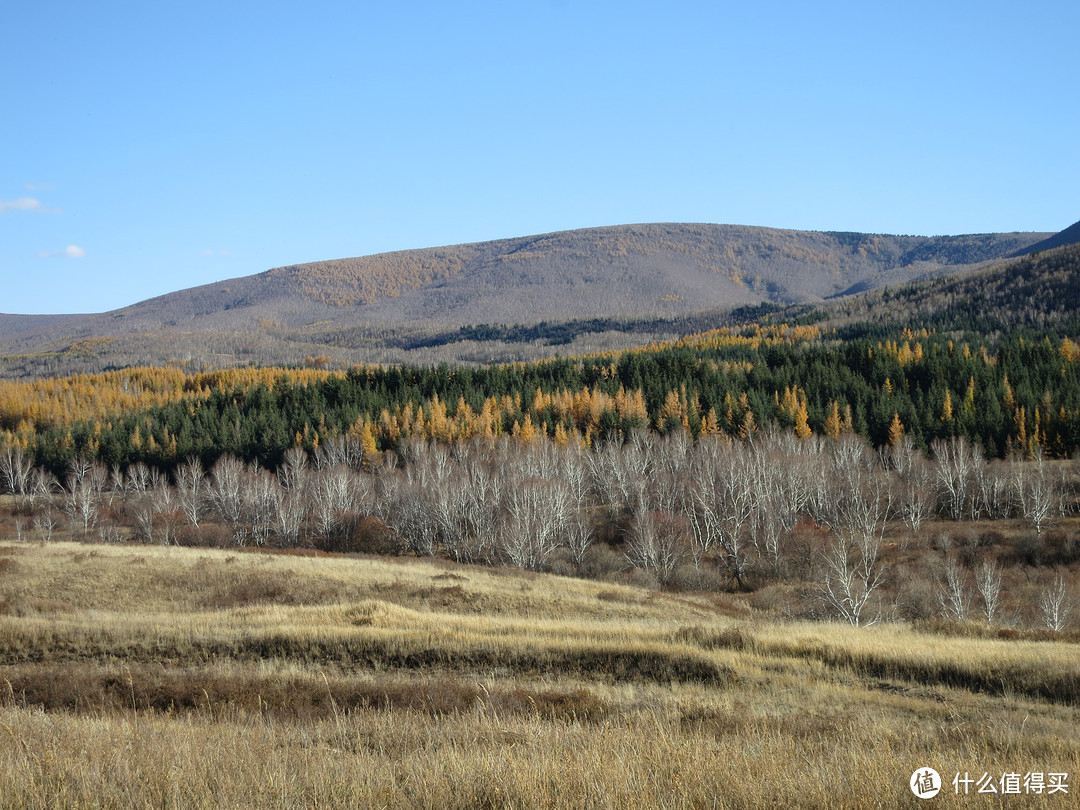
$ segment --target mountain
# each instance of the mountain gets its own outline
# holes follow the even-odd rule
[[[1029,246],[1021,250],[1017,255],[1027,255],[1038,252],[1068,245],[1080,243],[1080,221],[1058,233],[1053,235],[1046,239]]]
[[[104,314],[52,317],[0,316],[0,376],[26,376],[139,364],[180,363],[198,367],[301,362],[477,361],[524,359],[537,353],[500,332],[494,340],[479,340],[467,327],[483,324],[531,325],[597,318],[589,343],[568,343],[568,350],[621,347],[678,332],[680,319],[726,313],[739,306],[816,302],[957,271],[1025,252],[1064,234],[1022,233],[927,237],[803,231],[712,224],[643,224],[576,230],[479,243],[404,251],[290,266],[164,295]],[[640,329],[641,321],[652,323],[652,331]]]
[[[1050,330],[1074,335],[1080,332],[1080,245],[1079,241],[1042,249],[986,267],[892,288],[873,291],[861,296],[831,303],[816,312],[826,323],[838,327],[850,327],[856,331],[904,326],[916,329],[925,327],[937,331],[968,331],[984,335],[1016,329]]]

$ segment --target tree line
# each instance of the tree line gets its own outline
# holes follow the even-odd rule
[[[0,443],[18,445],[59,476],[75,456],[124,467],[138,462],[168,469],[193,456],[209,467],[224,453],[274,469],[292,446],[313,452],[327,440],[352,435],[378,451],[394,450],[403,438],[453,442],[479,437],[512,436],[526,443],[539,435],[588,447],[644,429],[664,434],[679,429],[694,437],[723,434],[743,438],[770,426],[794,429],[799,436],[855,434],[872,447],[894,444],[903,435],[925,452],[935,440],[962,437],[987,457],[1005,458],[1013,454],[1066,458],[1080,449],[1080,347],[1069,338],[1024,331],[986,339],[900,329],[890,337],[845,339],[814,326],[756,326],[724,329],[634,351],[487,367],[364,366],[337,373],[300,369],[261,369],[193,377],[171,371],[149,405],[116,396],[117,410],[63,411],[86,381],[70,377],[46,409],[38,392],[21,403],[19,384],[9,384],[0,417]],[[124,377],[94,380],[99,395],[132,382]]]
[[[1075,463],[1032,459],[988,460],[961,436],[935,440],[931,460],[906,437],[876,452],[856,435],[798,437],[794,431],[763,430],[742,441],[720,434],[694,439],[682,429],[663,434],[640,430],[589,449],[540,437],[526,444],[506,435],[449,443],[419,439],[402,440],[395,452],[381,452],[350,436],[333,437],[311,452],[292,446],[273,470],[225,453],[208,468],[195,456],[165,470],[138,462],[123,468],[75,456],[60,479],[13,444],[0,452],[0,489],[13,495],[16,533],[23,539],[65,536],[169,544],[294,547],[448,557],[454,561],[592,576],[634,572],[657,587],[757,589],[769,583],[792,582],[809,591],[803,610],[861,625],[887,618],[974,617],[976,586],[987,622],[1039,621],[1039,607],[1002,599],[1009,591],[1006,566],[1040,571],[1051,565],[1057,576],[1035,574],[1044,595],[1063,592],[1052,629],[1064,628],[1073,594],[1066,572],[1080,557],[1077,541],[1049,531],[1076,511]],[[930,543],[923,529],[932,520],[965,524],[1008,517],[1029,527],[1013,544],[982,544],[968,535],[938,529],[937,550],[914,571],[890,558],[887,532],[913,548]],[[901,586],[916,581],[934,584],[936,597],[914,600]]]

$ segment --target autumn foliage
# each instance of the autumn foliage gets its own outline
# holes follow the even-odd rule
[[[873,446],[894,445],[904,435],[925,449],[935,440],[962,436],[992,458],[1016,453],[1064,458],[1080,448],[1080,351],[1073,339],[1024,335],[961,340],[923,330],[906,330],[895,339],[846,339],[812,326],[755,326],[709,332],[632,351],[481,368],[355,367],[347,372],[302,368],[251,368],[192,374],[173,368],[142,368],[29,382],[0,382],[0,440],[32,452],[39,461],[59,471],[76,454],[123,466],[138,461],[169,466],[193,454],[208,463],[226,452],[274,466],[292,445],[312,450],[331,437],[360,436],[380,450],[393,449],[402,438],[455,442],[476,437],[510,435],[526,443],[539,436],[586,445],[641,429],[746,437],[773,424],[799,436],[857,434]]]

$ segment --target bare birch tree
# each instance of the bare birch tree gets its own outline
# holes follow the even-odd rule
[[[1050,585],[1045,588],[1041,596],[1039,607],[1046,627],[1050,630],[1058,632],[1065,628],[1073,608],[1073,602],[1063,575],[1058,573]]]
[[[177,466],[174,479],[181,511],[191,525],[198,527],[204,501],[206,485],[206,477],[201,461],[197,458],[193,457]]]
[[[882,611],[869,615],[867,611],[884,582],[886,570],[881,555],[883,532],[894,508],[894,493],[891,479],[868,448],[855,437],[842,437],[831,445],[831,467],[828,477],[830,495],[815,517],[830,528],[832,537],[824,553],[822,592],[825,602],[837,615],[854,625],[870,624],[880,620]]]
[[[629,562],[653,575],[661,585],[667,586],[673,582],[676,572],[687,556],[688,530],[685,521],[679,516],[671,513],[653,512],[643,507],[635,510],[628,538],[626,555]]]
[[[966,571],[955,557],[950,557],[945,561],[939,592],[939,602],[944,616],[955,621],[966,621],[969,616],[971,596]]]
[[[579,568],[584,565],[587,553],[595,541],[594,533],[584,512],[582,507],[573,510],[566,524],[563,544],[568,548],[572,560]]]
[[[824,571],[820,588],[823,600],[836,616],[854,626],[872,625],[882,618],[882,611],[871,614],[868,609],[875,593],[883,583],[884,571],[878,560],[876,549],[869,549],[865,552],[854,549],[841,538],[834,535],[824,554]]]
[[[21,509],[31,491],[31,471],[33,467],[33,459],[31,455],[25,452],[20,445],[9,443],[0,448],[0,483],[6,491],[15,496],[17,503]]]
[[[895,473],[900,483],[898,492],[900,517],[914,533],[918,533],[923,523],[933,517],[937,504],[933,488],[934,478],[934,471],[928,461],[916,447],[909,436],[904,436],[897,446],[888,448],[889,466]]]
[[[85,537],[97,527],[101,504],[102,494],[109,474],[104,466],[77,455],[69,462],[67,475],[65,481],[65,510],[75,530]]]
[[[254,464],[242,478],[241,494],[245,524],[245,532],[257,546],[265,545],[274,530],[284,492],[274,475]]]
[[[244,463],[234,456],[227,454],[218,459],[211,471],[207,491],[208,498],[214,510],[230,527],[235,541],[242,546],[245,542],[244,531],[244,506],[243,479],[246,472]]]
[[[1031,461],[1015,456],[1009,462],[1014,498],[1021,515],[1036,531],[1039,536],[1057,516],[1060,511],[1056,502],[1056,481],[1042,453],[1039,450]]]
[[[538,478],[525,478],[512,484],[506,498],[507,504],[505,518],[498,530],[503,552],[512,564],[525,569],[537,571],[544,569],[551,554],[560,544],[565,534],[571,511],[568,493],[557,481]]]
[[[285,452],[283,459],[277,470],[277,475],[279,482],[284,489],[291,492],[304,490],[309,474],[309,458],[303,448],[295,446]]]
[[[332,466],[319,468],[311,474],[306,490],[309,499],[314,528],[323,539],[327,540],[344,525],[343,520],[350,514],[359,510],[366,494],[361,492],[361,488],[366,489],[367,478],[344,464],[339,464]]]
[[[979,561],[975,571],[975,585],[982,599],[984,612],[987,622],[994,623],[1000,606],[1003,572],[1001,565],[995,560],[989,557],[985,557]]]
[[[973,478],[977,467],[983,463],[981,453],[962,437],[954,437],[949,440],[936,440],[931,445],[940,501],[949,517],[955,520],[962,520],[968,513],[969,505],[973,500],[971,494]]]

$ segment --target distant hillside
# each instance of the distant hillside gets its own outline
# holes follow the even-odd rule
[[[577,230],[480,243],[406,251],[284,267],[165,295],[108,313],[41,320],[0,316],[0,376],[30,376],[140,364],[178,363],[203,369],[242,364],[354,363],[417,360],[421,362],[515,360],[536,356],[549,341],[539,340],[535,351],[497,330],[489,335],[467,329],[480,323],[516,327],[596,318],[599,331],[566,342],[567,351],[620,347],[671,335],[680,320],[744,306],[815,302],[956,271],[1023,252],[1051,237],[1044,233],[922,237],[798,231],[710,224],[644,224]],[[655,332],[621,328],[626,321],[654,323]],[[460,341],[445,338],[464,328]]]
[[[461,325],[493,319],[517,322],[610,315],[673,314],[766,301],[786,303],[826,298],[859,286],[875,287],[890,279],[908,278],[944,266],[975,263],[1004,256],[1037,240],[1035,235],[990,235],[936,238],[871,236],[859,234],[817,233],[734,226],[666,224],[589,229],[477,244],[318,263],[278,269],[265,274],[267,282],[286,276],[303,298],[341,308],[367,308],[369,319],[396,322],[425,321]]]
[[[836,303],[820,311],[833,324],[861,324],[866,328],[900,325],[986,334],[1019,328],[1046,329],[1072,333],[1080,333],[1080,244],[1066,244],[1060,247],[1046,249],[981,269],[877,291]]]
[[[1030,246],[1019,251],[1017,255],[1026,255],[1067,245],[1080,243],[1080,221],[1064,230]]]

